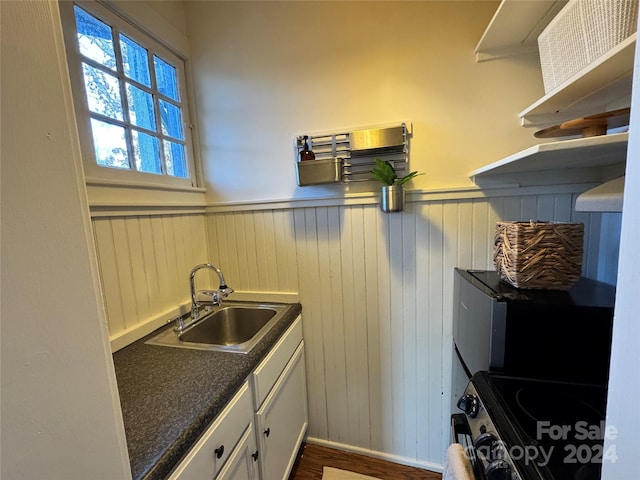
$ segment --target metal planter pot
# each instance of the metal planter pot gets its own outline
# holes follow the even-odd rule
[[[383,186],[381,189],[381,201],[380,206],[382,211],[386,213],[402,211],[404,209],[405,195],[405,191],[403,186],[391,185],[393,186]]]

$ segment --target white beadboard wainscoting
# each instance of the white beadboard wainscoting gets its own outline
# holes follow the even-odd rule
[[[200,214],[173,214],[114,216],[99,216],[92,219],[94,235],[100,269],[104,301],[108,320],[112,349],[116,350],[154,330],[165,322],[187,311],[186,305],[190,302],[188,274],[196,264],[208,262],[208,255],[204,215]]]
[[[294,278],[303,308],[303,323],[306,348],[310,422],[308,434],[310,440],[419,466],[439,470],[449,435],[451,356],[451,332],[453,267],[492,269],[493,230],[497,219],[577,221],[585,222],[585,275],[607,279],[615,279],[618,233],[600,227],[612,223],[608,215],[573,213],[574,194],[556,194],[418,202],[409,202],[404,213],[383,214],[375,204],[211,213],[206,216],[210,251],[239,288],[271,291]],[[602,272],[600,258],[603,250],[616,255],[608,264],[612,271]],[[296,288],[287,282],[285,288]]]
[[[147,330],[188,302],[188,271],[197,263],[211,261],[222,269],[229,284],[238,292],[297,293],[302,304],[309,400],[309,441],[350,450],[439,471],[449,436],[453,267],[492,269],[492,246],[495,221],[530,219],[585,222],[585,275],[613,283],[616,275],[620,214],[575,213],[573,207],[576,193],[558,192],[484,197],[477,193],[461,200],[447,196],[409,201],[404,212],[384,215],[375,203],[295,207],[290,205],[276,206],[211,207],[205,214],[101,217],[93,220],[111,335],[122,343]]]

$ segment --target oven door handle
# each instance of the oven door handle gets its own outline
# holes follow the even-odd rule
[[[480,460],[476,456],[475,449],[471,432],[465,414],[451,414],[451,442],[461,444],[469,456],[473,470],[475,480],[486,480],[486,476]]]
[[[451,441],[454,443],[459,443],[463,445],[463,447],[467,447],[467,441],[471,441],[471,432],[464,414],[451,414]]]

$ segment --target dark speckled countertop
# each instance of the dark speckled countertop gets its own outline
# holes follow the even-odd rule
[[[133,479],[153,480],[166,478],[241,386],[251,372],[266,355],[279,338],[301,312],[301,304],[291,304],[284,315],[248,354],[207,351],[149,345],[143,343],[158,330],[113,354]]]

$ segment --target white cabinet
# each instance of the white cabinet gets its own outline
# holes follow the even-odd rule
[[[169,480],[274,480],[287,478],[291,470],[308,425],[305,369],[301,317],[299,316],[251,374],[248,379],[172,473]]]
[[[260,472],[260,480],[280,480],[288,477],[307,428],[308,420],[304,355],[304,343],[302,339],[302,329],[300,316],[285,333],[270,353],[255,370],[251,377],[256,411],[255,419],[258,444]]]
[[[234,449],[252,423],[253,415],[253,409],[249,385],[246,381],[240,389],[204,434],[193,447],[171,475],[169,480],[212,480],[220,471],[230,457],[236,453]]]
[[[307,413],[305,377],[305,367],[303,353],[303,344],[301,343],[273,389],[256,414],[256,425],[259,438],[261,480],[274,480],[287,478],[295,461],[296,455],[307,428]]]
[[[259,453],[256,447],[256,441],[253,422],[247,428],[224,467],[220,472],[216,480],[257,480],[259,477],[257,460],[258,460]]]

